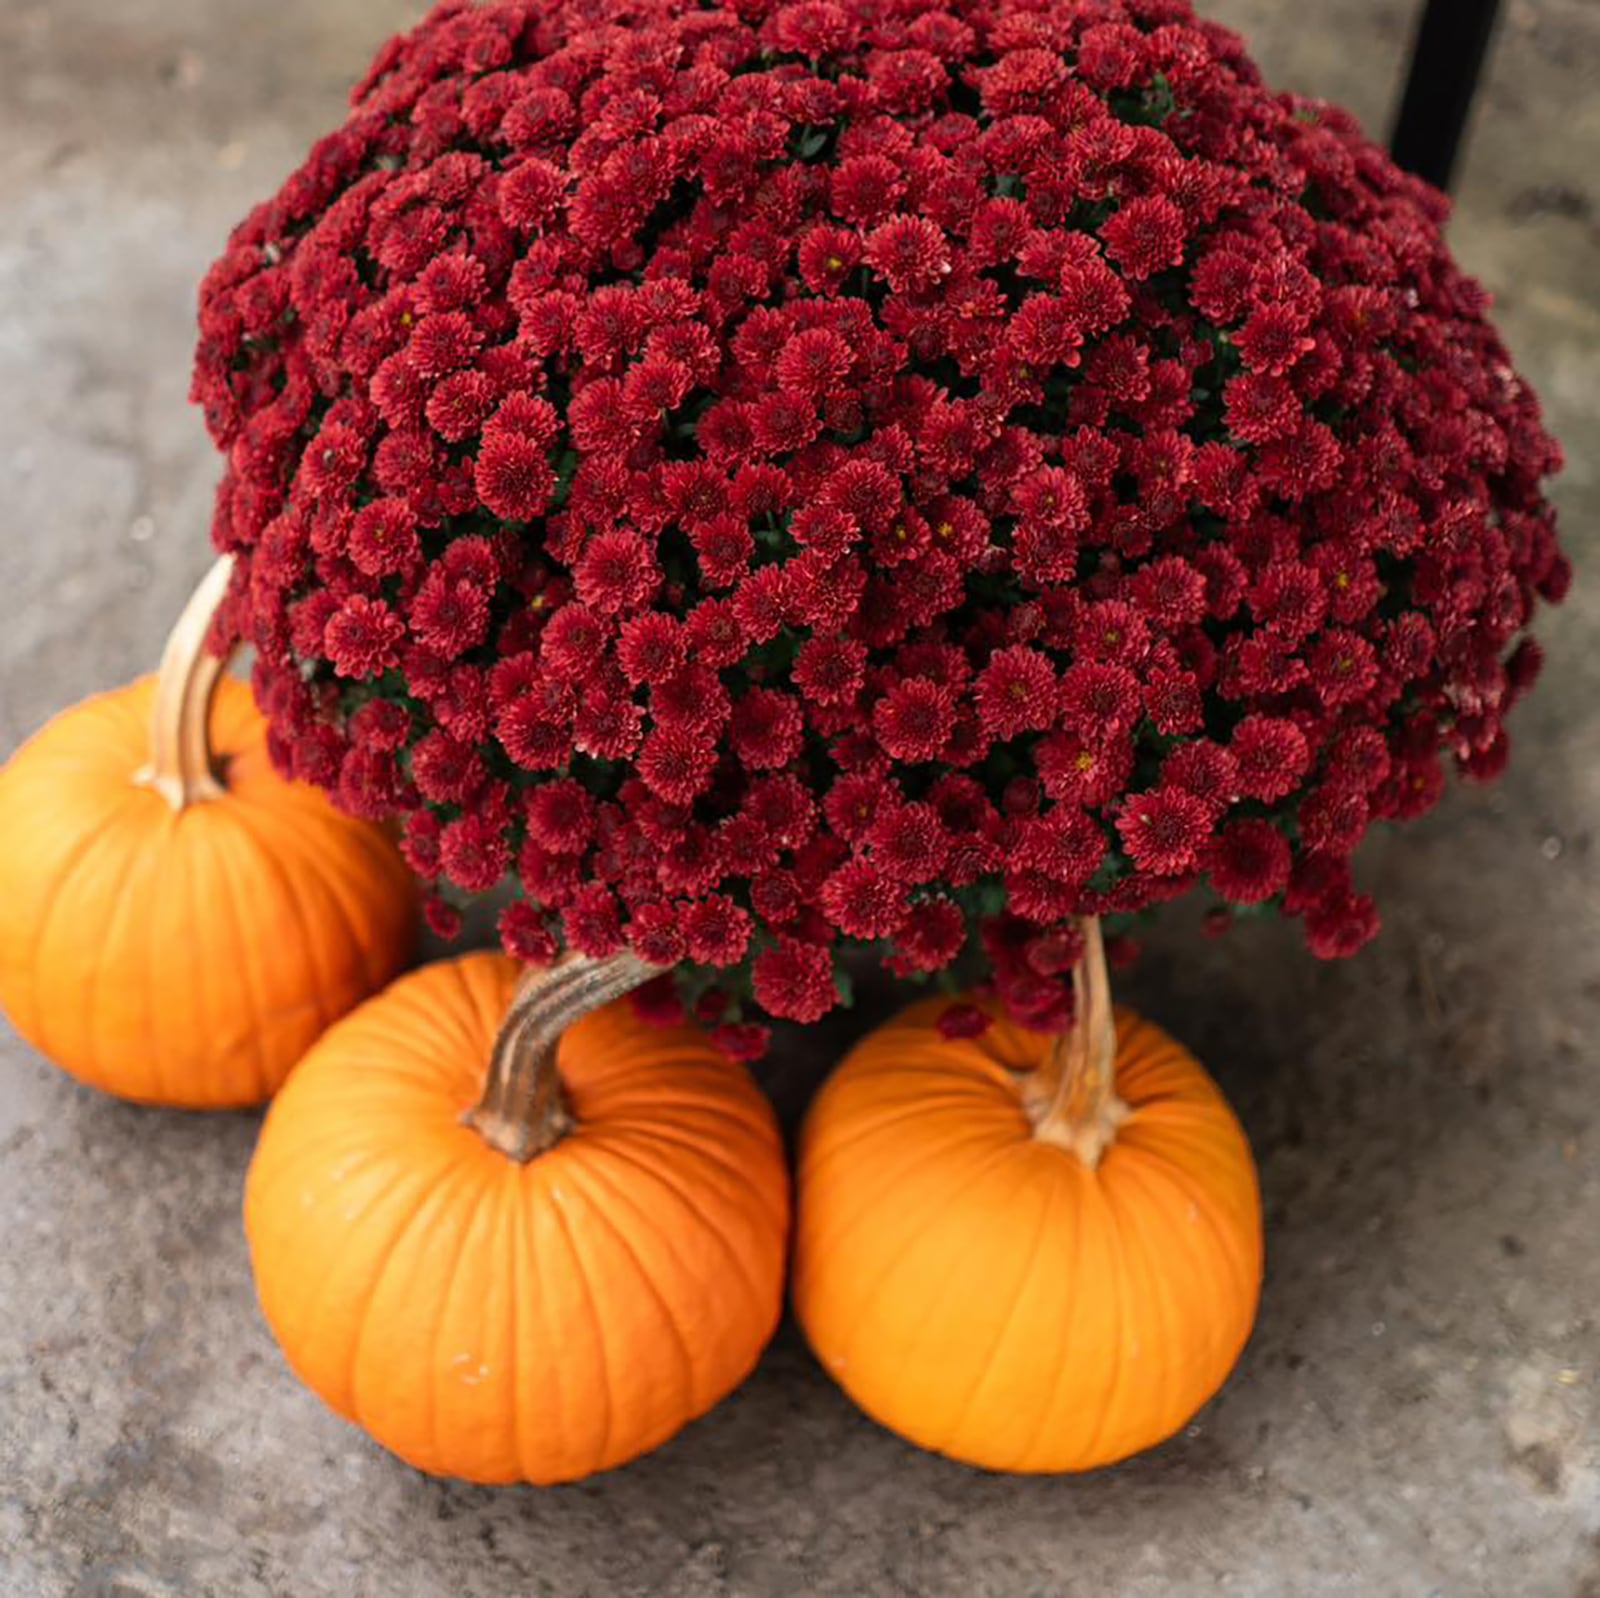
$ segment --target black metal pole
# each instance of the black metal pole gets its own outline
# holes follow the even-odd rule
[[[1417,32],[1408,79],[1392,140],[1392,152],[1398,164],[1444,190],[1449,187],[1460,144],[1499,8],[1499,0],[1428,0]]]

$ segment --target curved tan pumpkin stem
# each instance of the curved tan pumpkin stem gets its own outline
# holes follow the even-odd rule
[[[482,1098],[463,1118],[494,1148],[517,1162],[527,1162],[552,1146],[576,1125],[562,1088],[555,1058],[561,1035],[579,1019],[667,970],[624,950],[602,958],[569,953],[551,967],[529,969],[522,977],[494,1045]]]
[[[150,762],[135,775],[136,783],[156,789],[177,812],[191,804],[220,797],[226,792],[214,765],[210,743],[210,709],[216,689],[228,662],[206,649],[207,634],[216,611],[226,593],[232,575],[233,556],[221,556],[198,585],[166,640],[157,682],[151,729]]]
[[[1081,923],[1085,950],[1073,972],[1075,1015],[1072,1028],[1054,1041],[1044,1064],[1035,1075],[1025,1099],[1038,1138],[1071,1151],[1091,1170],[1096,1168],[1129,1110],[1115,1091],[1116,1031],[1103,939],[1098,917],[1085,917]]]

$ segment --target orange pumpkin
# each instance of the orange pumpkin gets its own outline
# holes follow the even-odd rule
[[[788,1219],[788,1176],[771,1108],[744,1068],[721,1054],[699,1029],[644,1027],[616,997],[654,970],[628,954],[601,961],[572,958],[518,987],[518,967],[500,954],[476,953],[411,973],[327,1032],[271,1107],[246,1185],[245,1220],[260,1302],[292,1368],[332,1407],[418,1469],[485,1483],[569,1481],[621,1463],[657,1446],[732,1390],[753,1367],[780,1316]]]
[[[263,721],[245,684],[222,676],[223,663],[203,647],[209,621],[230,580],[226,559],[202,583],[169,640],[160,675],[90,699],[53,719],[0,769],[0,1003],[24,1038],[80,1080],[128,1099],[191,1108],[248,1105],[269,1096],[322,1028],[392,977],[411,958],[416,928],[415,882],[392,843],[374,826],[340,815],[313,787],[285,782],[269,767]]]
[[[1157,1443],[1181,1427],[1223,1382],[1249,1336],[1263,1267],[1259,1193],[1247,1141],[1221,1094],[1191,1056],[1155,1026],[1124,1009],[1112,1016],[1097,925],[1090,923],[1078,980],[1080,1024],[1060,1043],[1007,1022],[987,1000],[992,1023],[980,1037],[947,1041],[936,1026],[948,1000],[925,999],[861,1041],[823,1088],[804,1126],[798,1168],[794,1306],[819,1361],[869,1415],[917,1444],[975,1465],[1017,1472],[1072,1472],[1110,1463]]]

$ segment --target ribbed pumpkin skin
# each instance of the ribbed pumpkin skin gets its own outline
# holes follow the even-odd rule
[[[820,1362],[867,1413],[914,1443],[972,1464],[1014,1472],[1076,1472],[1118,1460],[1169,1437],[1219,1388],[1249,1337],[1263,1264],[1259,1195],[1249,1147],[1231,1111],[1199,1064],[1158,1028],[1125,1010],[1117,1011],[1117,1091],[1132,1111],[1096,1170],[1034,1135],[1010,1072],[1036,1070],[1047,1041],[999,1018],[981,1038],[947,1042],[934,1026],[948,999],[918,1003],[858,1044],[817,1096],[803,1132],[798,1171],[793,1303]]]
[[[416,888],[393,844],[372,826],[341,815],[309,785],[286,783],[269,767],[264,724],[245,683],[221,681],[212,714],[213,746],[229,792],[179,810],[131,778],[148,760],[154,678],[85,701],[48,722],[0,771],[0,1004],[26,1040],[80,1080],[126,1099],[189,1108],[243,1106],[268,1097],[323,1028],[393,976],[411,958],[416,936]]]
[[[621,1463],[657,1446],[732,1390],[752,1369],[780,1317],[789,1214],[788,1176],[773,1113],[747,1072],[693,1028],[657,1029],[636,1021],[626,1000],[588,1015],[564,1034],[556,1058],[578,1127],[525,1165],[496,1152],[460,1118],[478,1097],[495,1033],[511,999],[518,968],[499,954],[475,954],[415,971],[328,1031],[271,1107],[246,1185],[245,1218],[260,1302],[292,1368],[333,1408],[419,1470],[486,1483],[570,1481]]]

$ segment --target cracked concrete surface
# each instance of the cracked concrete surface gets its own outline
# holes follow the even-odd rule
[[[1213,944],[1181,910],[1160,932],[1129,993],[1210,1061],[1242,1113],[1260,1160],[1269,1220],[1269,1272],[1257,1334],[1223,1396],[1169,1446],[1088,1480],[1003,1480],[916,1453],[858,1416],[786,1327],[746,1388],[658,1454],[599,1480],[557,1491],[486,1491],[420,1478],[325,1412],[286,1371],[254,1306],[238,1210],[256,1119],[139,1112],[77,1089],[0,1028],[0,1594],[7,1598],[319,1598],[323,1595],[941,1595],[1036,1598],[1063,1593],[1595,1597],[1600,1593],[1600,917],[1600,658],[1593,565],[1600,374],[1599,10],[1591,0],[1511,0],[1462,175],[1454,244],[1496,293],[1505,330],[1572,457],[1558,492],[1581,582],[1542,633],[1551,655],[1543,689],[1516,715],[1513,772],[1492,790],[1457,789],[1426,823],[1371,840],[1360,865],[1388,913],[1383,939],[1352,964],[1317,966],[1292,929],[1260,923]],[[0,0],[0,752],[63,704],[143,670],[199,570],[215,461],[186,397],[194,286],[230,226],[338,115],[344,90],[384,33],[416,12],[391,0]],[[1373,129],[1385,126],[1413,8],[1396,0],[1217,0],[1211,10],[1249,34],[1271,79],[1350,103]],[[765,1076],[791,1122],[837,1049],[884,1001],[875,993],[849,1022],[783,1044]]]

